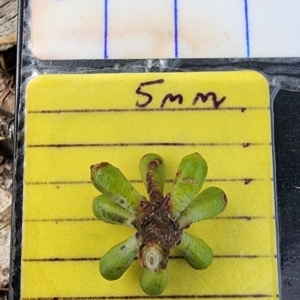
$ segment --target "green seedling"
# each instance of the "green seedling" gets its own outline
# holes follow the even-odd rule
[[[201,270],[205,269],[212,263],[213,253],[210,247],[201,239],[184,232],[192,223],[212,218],[219,214],[226,208],[227,198],[223,190],[216,187],[211,187],[198,194],[205,180],[207,172],[207,165],[205,160],[198,152],[185,156],[180,162],[171,191],[164,196],[165,166],[163,159],[158,154],[150,153],[141,158],[139,166],[142,180],[149,196],[148,200],[137,191],[126,178],[119,169],[106,162],[91,166],[91,178],[94,185],[102,194],[95,198],[92,206],[95,216],[99,219],[108,223],[128,226],[136,229],[136,233],[128,239],[116,245],[101,258],[99,265],[100,272],[106,280],[118,280],[128,268],[137,255],[143,269],[140,280],[140,286],[145,293],[151,295],[158,295],[163,292],[167,284],[167,265],[171,248],[178,248],[187,262],[194,269]]]

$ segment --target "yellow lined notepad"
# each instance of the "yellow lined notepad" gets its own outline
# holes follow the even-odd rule
[[[208,178],[203,188],[215,185],[225,190],[229,200],[227,209],[217,218],[193,224],[188,231],[206,241],[213,249],[215,257],[212,264],[207,270],[195,271],[188,265],[177,251],[173,251],[168,265],[169,277],[168,286],[160,298],[243,299],[247,298],[278,299],[276,236],[272,174],[272,147],[271,124],[268,83],[261,74],[250,71],[230,72],[71,75],[40,75],[29,83],[26,93],[26,130],[24,169],[24,211],[22,257],[22,299],[51,299],[55,298],[74,299],[129,299],[148,298],[139,287],[141,268],[136,260],[120,280],[111,282],[103,279],[98,271],[98,262],[102,255],[114,245],[130,236],[133,231],[129,228],[103,223],[94,217],[91,208],[92,200],[98,193],[90,182],[90,165],[104,161],[108,161],[122,170],[125,175],[144,196],[146,192],[140,179],[138,167],[139,159],[147,152],[157,152],[165,161],[168,181],[164,191],[169,192],[180,159],[185,155],[197,151],[208,161]]]

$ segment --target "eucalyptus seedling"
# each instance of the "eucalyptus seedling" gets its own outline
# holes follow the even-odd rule
[[[147,191],[149,199],[141,195],[126,178],[119,169],[107,162],[91,166],[91,178],[94,185],[102,194],[94,198],[92,207],[95,216],[99,219],[108,223],[128,226],[136,229],[136,233],[126,240],[118,244],[111,249],[101,258],[99,266],[100,272],[106,280],[118,280],[128,268],[136,256],[143,269],[140,280],[140,285],[144,292],[150,295],[158,295],[163,292],[167,284],[167,267],[170,251],[174,247],[180,250],[183,256],[190,266],[199,270],[205,269],[212,263],[213,253],[210,247],[203,240],[182,231],[193,223],[214,217],[222,212],[226,208],[227,198],[223,190],[216,187],[211,187],[198,194],[205,180],[207,172],[207,163],[199,153],[194,153],[183,157],[179,165],[171,191],[164,196],[165,166],[163,159],[158,154],[150,153],[142,157],[139,165],[141,177]]]

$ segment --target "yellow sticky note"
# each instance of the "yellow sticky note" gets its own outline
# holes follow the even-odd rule
[[[180,158],[190,153],[199,152],[208,163],[208,176],[203,188],[217,186],[225,190],[228,197],[228,208],[215,219],[200,222],[191,226],[187,231],[205,240],[213,250],[215,257],[211,266],[204,271],[196,271],[187,264],[178,251],[172,251],[168,267],[169,277],[168,286],[160,297],[181,299],[192,298],[244,299],[253,297],[258,298],[277,299],[278,291],[276,235],[274,203],[272,152],[272,137],[269,89],[266,79],[260,73],[249,71],[230,72],[113,74],[68,75],[39,75],[29,83],[26,92],[24,180],[22,267],[22,297],[28,299],[61,297],[73,299],[115,299],[137,299],[145,296],[139,285],[141,267],[136,259],[120,280],[111,282],[102,278],[98,270],[98,261],[111,247],[133,234],[134,230],[120,226],[107,224],[94,218],[91,208],[92,199],[99,193],[90,182],[90,166],[106,160],[120,169],[140,193],[146,196],[146,191],[140,179],[138,164],[141,157],[150,152],[157,153],[165,159],[167,181],[165,192],[170,191]]]

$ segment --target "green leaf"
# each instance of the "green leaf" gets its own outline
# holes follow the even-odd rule
[[[144,268],[140,279],[140,285],[144,292],[149,295],[154,296],[161,294],[164,290],[167,284],[168,275],[167,274],[167,269],[161,269],[161,270],[157,272]]]
[[[137,240],[135,234],[133,236],[126,240],[118,244],[109,250],[101,259],[99,265],[99,269],[101,274],[105,279],[110,280],[116,280],[120,278],[123,274],[129,267],[136,256],[138,252],[139,248],[139,244]]]
[[[92,207],[94,215],[99,219],[105,222],[113,224],[125,225],[131,227],[135,228],[134,227],[132,223],[135,219],[135,217],[128,211],[118,204],[114,202],[108,197],[103,195],[98,195],[100,196],[95,197],[93,201]]]
[[[171,213],[176,219],[180,214],[191,202],[200,190],[206,177],[207,171],[207,164],[203,157],[199,153],[195,153],[186,156],[182,159],[179,165],[171,192],[170,197],[170,207]]]
[[[159,155],[152,153],[144,155],[141,160],[139,165],[141,176],[148,193],[150,197],[150,200],[155,198],[156,195],[163,196],[164,185],[165,181],[165,167],[163,159]]]
[[[213,254],[211,249],[204,241],[185,232],[182,232],[181,242],[176,248],[180,250],[182,253],[185,259],[189,264],[189,265],[195,269],[200,270],[207,268],[211,263],[213,258]]]
[[[91,178],[94,185],[101,193],[107,196],[120,205],[126,209],[134,215],[139,214],[139,209],[142,202],[146,199],[141,195],[137,191],[126,178],[119,169],[110,164],[106,162],[101,163],[96,165],[91,166]]]
[[[219,188],[215,187],[210,187],[205,190],[195,198],[189,206],[183,211],[178,219],[179,224],[180,228],[184,228],[188,226],[193,223],[203,220],[212,218],[223,212],[226,207],[227,203],[227,198],[223,190]]]

